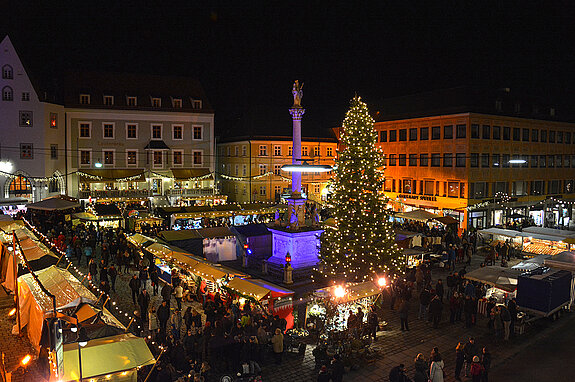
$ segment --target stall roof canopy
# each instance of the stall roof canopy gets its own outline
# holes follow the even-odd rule
[[[90,183],[100,183],[108,181],[115,181],[128,179],[133,182],[145,182],[144,169],[83,169],[77,172],[81,181]]]
[[[514,238],[524,237],[525,238],[532,238],[541,240],[554,241],[561,241],[563,237],[555,235],[550,235],[542,231],[532,232],[529,231],[528,228],[524,229],[522,232],[511,230],[492,227],[485,229],[477,231],[481,234],[489,234],[502,236]],[[528,227],[531,228],[542,228],[540,227]]]
[[[133,235],[128,237],[128,240],[133,244],[137,246],[141,246],[146,244],[147,243],[151,243],[155,242],[155,240],[139,233],[137,233]]]
[[[62,198],[58,196],[54,197],[47,198],[38,202],[32,203],[25,206],[29,209],[49,211],[58,211],[76,208],[81,206],[77,201]]]
[[[519,231],[504,229],[492,227],[490,228],[484,229],[477,231],[481,234],[489,234],[502,236],[511,237],[517,237],[521,236]]]
[[[360,283],[350,283],[345,286],[346,292],[345,296],[341,300],[341,302],[347,302],[356,300],[367,297],[373,296],[379,294],[381,291],[375,284],[372,280]],[[323,288],[315,291],[314,294],[326,298],[330,298],[334,296],[334,291],[337,286],[335,284],[334,286]]]
[[[94,206],[95,211],[98,216],[121,216],[121,212],[118,207],[114,204],[108,204],[96,203]]]
[[[204,238],[214,238],[227,237],[234,236],[233,232],[227,227],[213,227],[209,228],[206,228],[198,229],[198,233]]]
[[[173,230],[171,231],[163,231],[158,234],[162,239],[168,241],[168,242],[175,241],[195,239],[200,239],[203,237],[195,230],[179,230],[177,231]]]
[[[455,224],[459,224],[459,221],[456,219],[450,216],[442,216],[432,219],[435,220],[445,225]]]
[[[575,252],[565,251],[544,260],[544,265],[552,268],[563,269],[575,272]]]
[[[269,290],[272,298],[282,297],[292,295],[294,294],[294,291],[279,286],[261,279],[248,279],[247,281],[253,284],[258,285],[265,288]]]
[[[523,233],[529,233],[556,237],[553,241],[560,241],[567,238],[575,238],[575,232],[572,231],[555,229],[542,227],[527,227],[523,229]]]
[[[537,256],[530,259],[525,260],[513,266],[512,269],[516,269],[522,271],[530,271],[538,268],[542,266],[545,260],[551,257],[551,255],[547,254],[543,254]]]
[[[286,297],[295,293],[288,289],[283,288],[271,283],[258,279],[247,279],[236,277],[227,284],[228,287],[241,294],[250,296],[259,301],[268,297],[275,298],[282,297]]]
[[[34,241],[29,237],[27,237],[20,241],[20,246],[21,246],[25,256],[28,261],[32,261],[37,260],[45,256],[50,256],[57,260],[58,256],[54,255],[52,252],[47,249],[42,248],[39,244]]]
[[[519,270],[497,266],[489,266],[474,270],[465,274],[464,278],[471,280],[481,282],[512,293],[517,287],[517,278],[523,272]]]
[[[120,335],[90,340],[86,346],[81,348],[82,370],[82,378],[88,378],[107,375],[132,369],[142,366],[153,364],[155,360],[148,347],[144,339],[135,336],[131,334],[120,334]],[[78,352],[79,346],[75,343],[64,345],[64,373],[63,380],[77,380],[79,377],[79,361]]]
[[[195,178],[205,176],[212,173],[209,168],[171,168],[171,172],[176,180],[187,180],[191,178]]]
[[[255,224],[250,224],[239,226],[234,226],[231,228],[239,234],[246,237],[262,236],[267,235],[271,235],[271,233],[268,229],[266,225],[262,223]]]
[[[418,209],[412,211],[400,213],[396,214],[395,217],[413,220],[420,221],[426,221],[440,217],[440,216],[429,212],[422,209]]]

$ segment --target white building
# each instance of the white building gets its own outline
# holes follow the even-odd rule
[[[36,201],[65,191],[64,182],[65,141],[64,128],[64,107],[54,102],[52,95],[42,89],[40,84],[32,82],[13,45],[7,35],[0,43],[0,67],[1,71],[0,84],[1,95],[0,107],[0,204],[3,210],[8,210],[29,201]]]

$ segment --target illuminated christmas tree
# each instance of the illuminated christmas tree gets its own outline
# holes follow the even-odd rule
[[[384,273],[388,275],[397,274],[403,271],[403,256],[400,248],[395,244],[394,235],[386,207],[387,202],[383,193],[384,179],[384,168],[383,155],[380,149],[376,147],[377,134],[373,127],[374,121],[369,114],[367,106],[357,95],[351,101],[351,106],[344,119],[341,134],[341,142],[344,148],[339,153],[335,164],[330,205],[335,222],[334,226],[326,226],[321,238],[320,261],[321,259],[320,274],[333,280],[366,281]]]

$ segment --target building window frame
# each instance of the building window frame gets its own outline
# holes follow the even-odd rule
[[[203,126],[201,125],[193,125],[192,128],[192,140],[195,141],[199,141],[203,140]]]
[[[102,164],[106,167],[115,167],[116,160],[115,155],[115,149],[103,148],[102,151]]]
[[[104,95],[103,98],[103,102],[105,106],[113,106],[114,104],[114,96],[108,95]]]
[[[129,140],[137,140],[138,138],[138,123],[134,123],[130,122],[125,124],[126,134],[126,139]],[[130,136],[130,127],[134,127],[133,131],[135,132],[134,136]]]
[[[151,140],[162,140],[163,138],[163,125],[161,124],[151,124],[150,129],[150,134]],[[158,132],[159,132],[159,134],[155,134]]]
[[[115,123],[113,122],[103,122],[102,125],[102,138],[105,139],[109,140],[111,139],[115,139]]]
[[[49,114],[50,122],[49,120],[49,125],[51,129],[57,129],[58,127],[58,113],[50,112]]]
[[[79,103],[82,105],[90,105],[91,103],[91,98],[90,94],[86,94],[84,93],[79,95]]]
[[[19,113],[19,126],[22,127],[33,127],[34,124],[33,113],[32,111],[24,110],[20,110]]]
[[[79,139],[91,139],[92,135],[92,122],[88,121],[79,121],[78,124],[78,135]],[[85,134],[87,131],[87,135]]]
[[[175,167],[183,167],[184,163],[184,157],[185,157],[183,149],[175,149],[177,150],[172,150],[172,165]],[[179,159],[179,163],[175,160],[178,159]]]
[[[184,125],[182,124],[172,124],[172,140],[177,140],[179,141],[184,139]]]
[[[126,152],[126,167],[137,167],[138,165],[138,150],[136,149],[127,149]],[[130,163],[131,157],[130,153],[131,154],[134,154],[134,163]]]
[[[78,150],[78,163],[80,168],[90,167],[92,163],[92,149],[88,148],[83,148]],[[87,158],[87,162],[83,160]],[[83,155],[87,154],[87,156]]]
[[[204,156],[203,150],[192,150],[192,164],[194,167],[203,166],[203,154]]]

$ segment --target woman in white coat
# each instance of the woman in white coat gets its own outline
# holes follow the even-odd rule
[[[435,347],[431,354],[430,377],[430,382],[444,382],[444,362],[439,352],[437,347]]]

